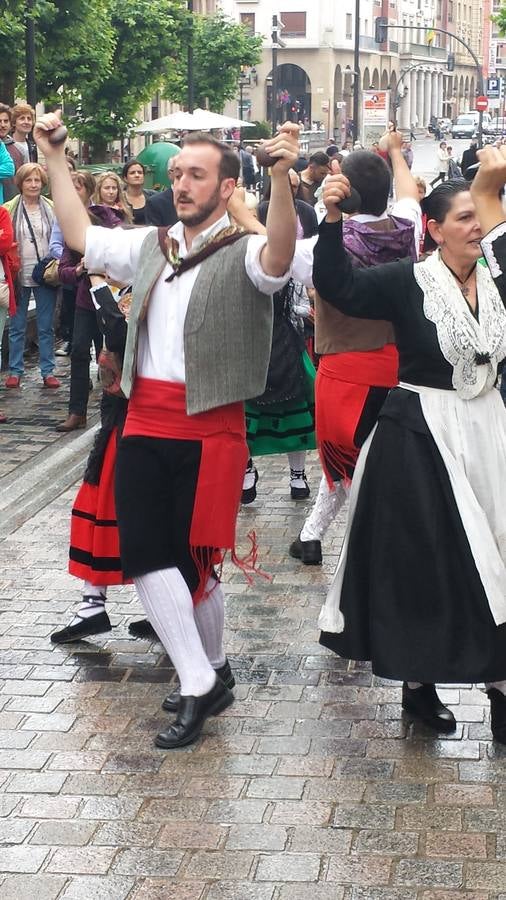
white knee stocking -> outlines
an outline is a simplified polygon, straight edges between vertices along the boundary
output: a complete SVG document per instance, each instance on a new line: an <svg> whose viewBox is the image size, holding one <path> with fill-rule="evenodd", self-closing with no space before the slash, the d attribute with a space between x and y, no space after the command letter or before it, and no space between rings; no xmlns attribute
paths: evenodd
<svg viewBox="0 0 506 900"><path fill-rule="evenodd" d="M334 491L330 489L326 477L322 476L317 496L313 508L302 529L300 537L302 541L321 540L346 501L349 492L341 482L336 482Z"/></svg>
<svg viewBox="0 0 506 900"><path fill-rule="evenodd" d="M221 668L225 663L226 658L223 648L224 614L224 597L221 584L213 579L209 579L205 589L210 593L205 599L195 605L194 610L195 621L202 643L205 652L211 665L214 669Z"/></svg>
<svg viewBox="0 0 506 900"><path fill-rule="evenodd" d="M193 601L189 590L178 568L170 568L149 573L134 579L136 589L147 616L157 633L173 663L180 681L182 695L201 696L210 691L216 681L216 675L204 651L194 618Z"/></svg>

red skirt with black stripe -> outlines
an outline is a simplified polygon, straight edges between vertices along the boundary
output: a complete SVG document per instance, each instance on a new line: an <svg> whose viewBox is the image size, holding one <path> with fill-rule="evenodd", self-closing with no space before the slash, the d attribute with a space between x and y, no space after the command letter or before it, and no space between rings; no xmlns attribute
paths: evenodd
<svg viewBox="0 0 506 900"><path fill-rule="evenodd" d="M108 440L104 455L98 485L93 485L84 481L79 489L72 509L69 560L69 573L83 579L94 585L119 585L131 582L124 576L121 566L118 531L114 492L115 468L118 436L118 429L114 427Z"/></svg>

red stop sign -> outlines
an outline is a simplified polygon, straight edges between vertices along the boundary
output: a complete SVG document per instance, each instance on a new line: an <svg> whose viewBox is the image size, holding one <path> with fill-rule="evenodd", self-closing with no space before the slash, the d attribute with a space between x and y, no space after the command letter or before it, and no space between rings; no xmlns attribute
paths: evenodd
<svg viewBox="0 0 506 900"><path fill-rule="evenodd" d="M488 108L488 99L487 97L482 95L483 96L478 96L476 100L476 109L479 111L486 111Z"/></svg>

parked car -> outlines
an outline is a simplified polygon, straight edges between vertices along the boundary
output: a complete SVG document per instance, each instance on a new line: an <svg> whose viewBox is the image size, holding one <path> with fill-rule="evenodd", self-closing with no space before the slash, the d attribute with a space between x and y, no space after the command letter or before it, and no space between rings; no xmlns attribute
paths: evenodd
<svg viewBox="0 0 506 900"><path fill-rule="evenodd" d="M506 134L506 117L494 117L491 121L491 129L490 133L494 135L501 136Z"/></svg>
<svg viewBox="0 0 506 900"><path fill-rule="evenodd" d="M478 124L477 122L471 114L467 114L458 116L451 128L451 134L453 138L467 138L471 139L475 134Z"/></svg>

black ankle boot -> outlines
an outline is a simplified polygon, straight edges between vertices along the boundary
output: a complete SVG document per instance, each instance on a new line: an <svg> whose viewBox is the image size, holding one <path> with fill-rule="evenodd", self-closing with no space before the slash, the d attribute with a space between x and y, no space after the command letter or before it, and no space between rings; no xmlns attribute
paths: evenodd
<svg viewBox="0 0 506 900"><path fill-rule="evenodd" d="M159 733L155 739L156 746L165 749L173 749L193 743L199 736L206 719L210 716L215 715L227 708L233 702L234 698L231 692L217 676L214 687L206 694L200 697L188 696L181 696L177 718L164 732Z"/></svg>
<svg viewBox="0 0 506 900"><path fill-rule="evenodd" d="M502 692L495 688L488 688L487 693L490 700L491 710L491 729L494 740L502 744L506 744L506 697Z"/></svg>
<svg viewBox="0 0 506 900"><path fill-rule="evenodd" d="M306 565L321 565L322 561L322 549L320 540L301 541L300 536L294 541L293 541L289 548L289 555L293 558L300 559Z"/></svg>
<svg viewBox="0 0 506 900"><path fill-rule="evenodd" d="M229 664L228 659L226 659L225 664L221 667L215 670L217 675L228 689L231 690L235 685L235 679ZM180 700L181 698L179 685L174 691L166 697L162 704L162 708L166 711L171 712L176 712L179 708Z"/></svg>
<svg viewBox="0 0 506 900"><path fill-rule="evenodd" d="M402 690L402 706L405 711L419 718L430 727L440 732L450 732L456 729L456 721L454 715L440 700L433 684L424 684L420 687L411 689L405 681Z"/></svg>

